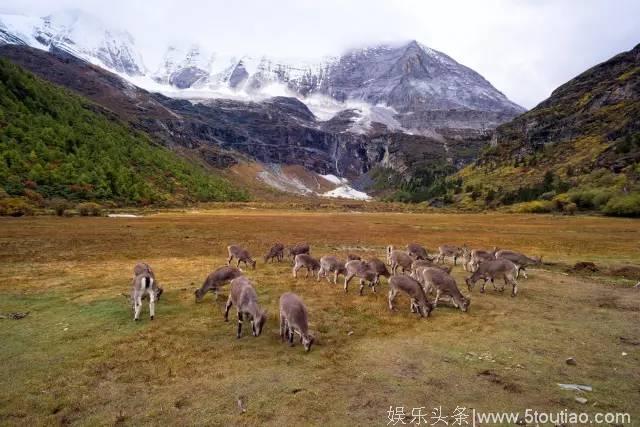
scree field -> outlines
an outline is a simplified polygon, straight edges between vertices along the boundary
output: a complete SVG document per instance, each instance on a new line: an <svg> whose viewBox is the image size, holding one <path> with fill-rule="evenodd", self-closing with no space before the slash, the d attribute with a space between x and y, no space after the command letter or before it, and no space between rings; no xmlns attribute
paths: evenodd
<svg viewBox="0 0 640 427"><path fill-rule="evenodd" d="M635 269L621 266L640 265L640 222L628 219L490 214L473 215L305 212L244 209L230 209L186 213L161 213L139 218L45 218L0 218L0 425L220 424L243 425L387 425L389 407L420 408L430 416L435 406L451 417L456 407L486 411L523 411L628 412L636 424L640 421L640 289L633 289ZM301 276L294 280L289 262L265 264L261 257L276 240L288 244L307 241L315 255L355 253L384 259L386 244L403 247L410 242L419 242L432 251L445 243L481 248L508 248L543 257L545 264L528 270L529 279L519 278L520 292L515 299L488 286L484 295L476 285L468 314L442 303L427 320L409 313L409 300L403 295L396 300L398 312L388 311L386 278L375 295L369 288L359 297L355 280L346 296L341 287ZM228 285L216 301L211 293L199 304L193 294L210 271L226 263L226 246L233 243L247 247L258 261L256 270L244 269L255 285L261 305L269 311L263 335L254 339L246 326L242 339L236 339L235 307L227 324L222 320ZM278 299L285 290L299 294L306 303L316 344L308 354L297 341L293 348L281 343L278 334ZM150 322L145 302L141 322L134 322L127 300L134 263L147 260L165 291L156 308L156 319ZM593 386L593 391L582 393L560 389L558 382ZM594 261L599 272L578 272L571 268L578 261ZM463 280L467 274L459 265L452 271L463 294L469 295ZM14 320L10 313L29 312L25 318ZM575 397L587 398L587 404L577 403ZM576 366L564 362L574 356ZM240 412L238 399L247 410Z"/></svg>

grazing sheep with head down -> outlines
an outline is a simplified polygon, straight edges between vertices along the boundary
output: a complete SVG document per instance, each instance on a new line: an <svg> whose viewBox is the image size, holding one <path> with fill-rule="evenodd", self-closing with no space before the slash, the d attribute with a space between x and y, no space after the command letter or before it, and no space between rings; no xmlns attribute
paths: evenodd
<svg viewBox="0 0 640 427"><path fill-rule="evenodd" d="M422 246L416 243L409 243L407 246L407 254L416 260L432 260L428 255L427 250Z"/></svg>
<svg viewBox="0 0 640 427"><path fill-rule="evenodd" d="M299 243L297 244L292 246L287 249L287 256L293 260L297 255L302 254L310 254L310 248L309 244L305 243Z"/></svg>
<svg viewBox="0 0 640 427"><path fill-rule="evenodd" d="M371 270L367 262L359 260L354 260L346 263L345 265L346 273L344 283L344 290L346 294L348 291L348 284L354 277L358 277L360 281L359 295L363 295L364 285L365 287L365 281L369 282L369 286L373 287L373 292L376 292L375 287L377 283L378 277L375 271Z"/></svg>
<svg viewBox="0 0 640 427"><path fill-rule="evenodd" d="M450 297L454 306L461 309L464 313L468 310L470 303L470 299L466 298L460 291L453 277L440 269L432 267L425 267L418 270L418 274L421 280L418 280L423 284L426 295L430 293L431 289L435 289L436 295L433 305L434 309L436 307L441 296L446 295Z"/></svg>
<svg viewBox="0 0 640 427"><path fill-rule="evenodd" d="M279 302L280 326L280 334L282 342L287 339L290 346L294 346L294 334L298 334L306 352L310 351L311 347L314 342L314 337L309 333L308 326L308 312L306 307L300 297L293 293L287 292L282 295Z"/></svg>
<svg viewBox="0 0 640 427"><path fill-rule="evenodd" d="M254 270L256 266L256 261L252 259L247 249L245 249L237 245L231 245L227 247L229 257L227 263L229 266L233 258L236 258L237 262L236 267L239 267L240 262L244 262L246 267L246 265L250 264Z"/></svg>
<svg viewBox="0 0 640 427"><path fill-rule="evenodd" d="M155 315L155 302L158 289L152 274L144 272L134 277L132 285L132 291L134 315L134 320L138 322L142 306L142 302L143 296L148 295L149 299L149 303L150 319L153 320Z"/></svg>
<svg viewBox="0 0 640 427"><path fill-rule="evenodd" d="M274 261L280 262L283 260L284 256L284 245L281 243L275 243L270 249L264 257L265 264L266 263L270 261Z"/></svg>
<svg viewBox="0 0 640 427"><path fill-rule="evenodd" d="M236 267L224 266L217 269L208 275L201 287L195 291L196 302L200 302L208 291L213 291L217 299L219 288L227 282L243 275L242 271Z"/></svg>
<svg viewBox="0 0 640 427"><path fill-rule="evenodd" d="M156 302L158 302L163 292L163 288L161 287L159 283L156 279L155 275L150 265L144 262L140 262L134 266L133 275L133 281L139 275L146 273L150 275L150 277L154 280L156 289L155 292ZM147 294L143 294L143 299L147 298ZM131 297L133 302L133 291Z"/></svg>
<svg viewBox="0 0 640 427"><path fill-rule="evenodd" d="M393 303L398 293L401 291L405 293L409 296L411 301L410 306L412 314L417 312L421 317L428 317L433 308L426 295L420 283L408 276L393 276L389 281L389 285L390 289L388 299L389 309L393 311L395 310Z"/></svg>
<svg viewBox="0 0 640 427"><path fill-rule="evenodd" d="M385 264L380 260L378 258L372 257L367 262L368 269L374 272L376 276L375 281L377 283L379 283L379 277L381 276L389 278L391 275Z"/></svg>

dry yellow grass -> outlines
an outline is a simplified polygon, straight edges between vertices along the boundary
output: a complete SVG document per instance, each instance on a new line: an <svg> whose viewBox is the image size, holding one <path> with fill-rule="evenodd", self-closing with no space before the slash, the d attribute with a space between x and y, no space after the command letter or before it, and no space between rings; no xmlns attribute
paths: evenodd
<svg viewBox="0 0 640 427"><path fill-rule="evenodd" d="M0 220L0 312L29 311L31 315L21 320L0 320L0 425L23 425L69 423L85 425L125 424L350 425L386 425L389 406L440 406L450 414L457 405L482 410L524 411L527 407L545 411L629 412L639 422L640 347L622 342L619 337L640 340L640 293L618 278L565 275L558 266L532 269L515 299L487 288L487 294L472 293L471 311L465 314L446 306L439 307L428 321L409 315L407 299L398 298L399 312L389 313L386 304L386 281L378 294L357 295L356 285L346 297L340 288L305 278L292 279L289 264L265 264L259 260L257 270L246 273L255 281L260 301L270 312L263 336L234 338L235 322L223 323L224 296L195 304L193 291L210 271L224 263L228 243L239 243L261 256L272 242L309 241L314 255L356 253L383 257L385 244L403 245L414 240L432 249L442 243L466 243L475 247L505 246L566 264L582 260L604 265L640 264L637 246L640 229L638 221L622 219L489 214L471 215L299 212L238 209L190 213L167 213L132 219L43 217ZM318 344L306 355L299 344L292 349L278 341L277 300L288 289L300 294L307 303ZM134 323L123 293L128 293L132 264L143 259L151 264L166 291L157 307L157 319L150 323L146 304L142 322ZM573 401L577 393L560 390L555 383L580 383L594 386L585 406ZM235 402L242 395L248 411L241 415ZM464 272L458 266L453 273L462 285ZM578 366L567 366L564 361L573 355ZM344 232L358 227L360 234Z"/></svg>

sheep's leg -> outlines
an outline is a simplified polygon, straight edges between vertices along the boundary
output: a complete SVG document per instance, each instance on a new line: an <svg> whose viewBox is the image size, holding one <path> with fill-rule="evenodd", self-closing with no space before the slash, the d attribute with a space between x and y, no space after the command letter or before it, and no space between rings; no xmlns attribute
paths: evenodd
<svg viewBox="0 0 640 427"><path fill-rule="evenodd" d="M230 264L233 258L233 255L230 255L227 262L227 265L231 265Z"/></svg>
<svg viewBox="0 0 640 427"><path fill-rule="evenodd" d="M333 282L334 285L337 285L338 273L337 269L334 273L334 277ZM330 284L331 282L330 280L327 276L327 280Z"/></svg>
<svg viewBox="0 0 640 427"><path fill-rule="evenodd" d="M293 277L296 278L297 278L297 273L300 268L300 266L296 264L295 266L294 264L293 273Z"/></svg>
<svg viewBox="0 0 640 427"><path fill-rule="evenodd" d="M288 327L288 338L289 344L290 346L294 346L294 331L292 327Z"/></svg>
<svg viewBox="0 0 640 427"><path fill-rule="evenodd" d="M310 268L308 267L306 267L306 273L305 278L308 278L310 270Z"/></svg>
<svg viewBox="0 0 640 427"><path fill-rule="evenodd" d="M483 278L483 282L482 286L480 290L480 293L484 293L485 291L485 287L487 282L486 278Z"/></svg>
<svg viewBox="0 0 640 427"><path fill-rule="evenodd" d="M514 297L517 295L518 291L518 284L515 279L513 279L511 280L512 284L512 291L511 296Z"/></svg>
<svg viewBox="0 0 640 427"><path fill-rule="evenodd" d="M441 291L440 289L436 289L436 296L433 305L434 308L436 308L441 295Z"/></svg>
<svg viewBox="0 0 640 427"><path fill-rule="evenodd" d="M345 293L349 292L348 291L348 285L351 280L354 276L354 275L350 273L346 277L345 275L344 288Z"/></svg>
<svg viewBox="0 0 640 427"><path fill-rule="evenodd" d="M363 295L363 291L365 286L365 282L364 279L360 279L359 294L361 296Z"/></svg>
<svg viewBox="0 0 640 427"><path fill-rule="evenodd" d="M148 288L149 300L150 320L154 320L155 312L155 306L156 294L154 289L150 288L149 290Z"/></svg>
<svg viewBox="0 0 640 427"><path fill-rule="evenodd" d="M457 256L454 256L453 258L454 262L454 266L458 265L457 264Z"/></svg>
<svg viewBox="0 0 640 427"><path fill-rule="evenodd" d="M281 312L280 314L280 328L279 332L280 332L281 341L284 342L285 338L285 333L286 329L284 315L283 317Z"/></svg>
<svg viewBox="0 0 640 427"><path fill-rule="evenodd" d="M389 291L388 296L388 301L389 309L392 311L396 310L395 309L393 305L393 302L396 296L397 292L395 288L391 288Z"/></svg>
<svg viewBox="0 0 640 427"><path fill-rule="evenodd" d="M228 322L228 313L232 305L232 301L230 297L229 298L227 302L226 301L224 316L224 321L227 322Z"/></svg>
<svg viewBox="0 0 640 427"><path fill-rule="evenodd" d="M139 318L142 306L142 293L137 291L134 295L134 302L135 306L134 311L134 320L138 322Z"/></svg>
<svg viewBox="0 0 640 427"><path fill-rule="evenodd" d="M241 337L242 326L243 322L243 316L242 312L238 311L237 315L238 319L237 335L237 339Z"/></svg>

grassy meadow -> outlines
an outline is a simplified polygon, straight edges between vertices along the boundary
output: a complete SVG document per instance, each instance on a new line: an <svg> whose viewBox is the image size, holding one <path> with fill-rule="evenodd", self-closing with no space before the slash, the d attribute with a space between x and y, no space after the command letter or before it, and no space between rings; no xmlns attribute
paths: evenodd
<svg viewBox="0 0 640 427"><path fill-rule="evenodd" d="M443 214L302 212L237 208L194 212L159 213L139 218L29 217L0 219L0 314L30 312L24 319L0 318L0 425L136 425L159 424L200 425L387 425L389 406L424 407L426 413L439 406L449 415L457 406L486 411L540 411L629 412L635 424L640 421L640 291L631 287L636 281L612 274L621 265L640 265L640 221L614 218L500 214ZM529 279L520 278L520 293L515 299L488 286L485 295L474 289L469 314L441 304L427 321L410 314L408 298L401 296L396 300L399 312L388 311L386 278L377 294L358 296L356 279L345 296L342 288L302 276L294 280L289 263L264 264L261 257L274 241L311 243L313 255L358 253L383 259L385 245L418 242L433 250L443 242L482 248L503 247L543 256L546 265L529 269ZM228 286L215 302L212 293L196 304L193 293L210 271L226 263L226 245L240 243L259 259L256 270L247 271L269 316L262 336L254 338L246 327L242 339L235 339L235 321L222 321ZM306 354L298 342L293 349L280 342L278 334L278 296L290 290L302 296L308 308L316 345ZM156 320L150 321L145 303L141 322L134 322L127 301L133 265L141 259L151 264L165 292L156 307ZM588 275L566 270L577 261L594 261L603 271ZM591 384L593 392L580 394L558 388L557 383ZM465 273L459 265L453 272L463 293ZM243 400L247 412L239 411L237 399ZM575 357L577 366L566 365L567 357ZM575 401L576 395L588 398L586 405Z"/></svg>

